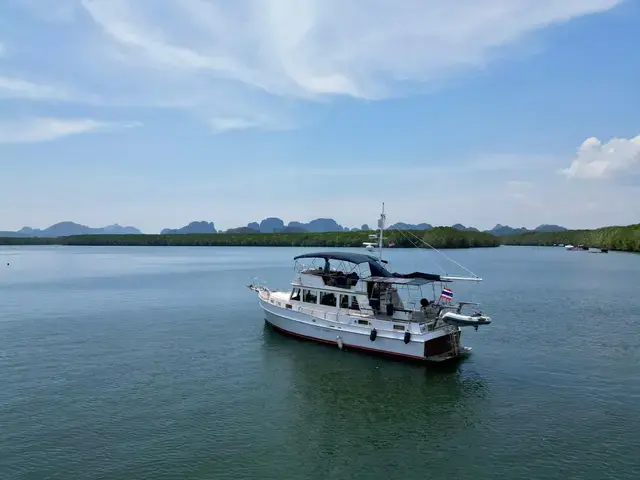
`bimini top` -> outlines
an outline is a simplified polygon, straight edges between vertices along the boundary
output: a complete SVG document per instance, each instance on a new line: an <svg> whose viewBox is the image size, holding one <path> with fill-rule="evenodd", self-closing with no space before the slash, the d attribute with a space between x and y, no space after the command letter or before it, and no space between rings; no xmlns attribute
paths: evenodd
<svg viewBox="0 0 640 480"><path fill-rule="evenodd" d="M440 275L420 272L415 272L408 274L391 273L383 267L375 257L366 254L347 252L317 252L300 255L293 258L295 260L302 258L323 258L325 261L332 260L344 261L358 265L367 263L370 269L371 275L369 279L381 283L387 283L422 284L436 281L443 281Z"/></svg>
<svg viewBox="0 0 640 480"><path fill-rule="evenodd" d="M365 263L369 265L371 276L382 277L389 277L393 275L383 267L375 257L366 254L347 252L316 252L312 253L304 254L294 257L294 261L301 258L321 258L326 261L331 260L345 261L357 265Z"/></svg>
<svg viewBox="0 0 640 480"><path fill-rule="evenodd" d="M420 272L412 272L414 273L406 274L392 273L390 277L376 277L372 276L367 280L379 283L413 285L422 285L434 282L449 282L450 280L441 277L440 275Z"/></svg>
<svg viewBox="0 0 640 480"><path fill-rule="evenodd" d="M315 253L302 254L294 257L294 261L301 258L322 258L326 260L332 259L349 262L354 264L369 263L373 263L378 264L378 260L374 256L360 253L346 252L313 252Z"/></svg>

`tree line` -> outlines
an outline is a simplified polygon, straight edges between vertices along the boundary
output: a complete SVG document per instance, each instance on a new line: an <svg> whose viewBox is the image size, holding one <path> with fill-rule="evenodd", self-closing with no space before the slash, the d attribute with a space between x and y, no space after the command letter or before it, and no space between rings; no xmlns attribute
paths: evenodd
<svg viewBox="0 0 640 480"><path fill-rule="evenodd" d="M362 247L364 242L372 241L368 236L376 232L368 231L345 232L307 233L244 233L204 234L175 234L107 235L83 235L53 238L12 237L0 238L0 245L34 245L119 246L276 246L329 247ZM426 246L421 242L426 242L436 248L457 248L496 247L500 245L499 238L485 232L460 231L449 227L440 227L425 231L393 231L385 232L384 247L391 243L400 248L411 248L417 246Z"/></svg>
<svg viewBox="0 0 640 480"><path fill-rule="evenodd" d="M55 238L13 237L0 238L0 245L26 245L129 246L277 246L326 247L361 247L364 242L371 241L369 235L375 233L366 231L346 232L309 233L245 233L206 234L128 235L83 235ZM458 248L495 247L503 245L547 246L569 244L631 252L640 252L640 224L635 225L607 227L591 230L571 230L559 232L532 232L498 237L486 232L461 231L450 227L439 227L424 231L385 231L385 247L390 243L401 248L425 247L424 241L437 249Z"/></svg>
<svg viewBox="0 0 640 480"><path fill-rule="evenodd" d="M548 246L565 244L582 245L597 248L606 248L612 250L632 252L640 252L640 224L605 227L592 230L571 230L559 232L529 232L521 234L501 237L501 243L505 245Z"/></svg>

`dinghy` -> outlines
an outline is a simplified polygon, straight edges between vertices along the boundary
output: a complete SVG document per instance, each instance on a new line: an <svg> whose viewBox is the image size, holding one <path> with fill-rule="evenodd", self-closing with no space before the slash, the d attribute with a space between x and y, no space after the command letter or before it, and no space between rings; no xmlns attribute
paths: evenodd
<svg viewBox="0 0 640 480"><path fill-rule="evenodd" d="M460 327L467 326L473 326L477 330L478 326L483 325L487 325L491 323L491 319L490 317L477 312L471 315L466 315L459 313L449 311L443 314L441 318L447 324L456 326Z"/></svg>

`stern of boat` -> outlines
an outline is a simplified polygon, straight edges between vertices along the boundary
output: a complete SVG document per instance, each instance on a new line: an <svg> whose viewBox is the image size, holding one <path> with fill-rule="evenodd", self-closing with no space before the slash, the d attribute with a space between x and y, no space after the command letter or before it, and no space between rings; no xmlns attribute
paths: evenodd
<svg viewBox="0 0 640 480"><path fill-rule="evenodd" d="M456 359L468 355L472 349L469 347L463 347L461 344L461 328L455 328L449 332L424 342L424 354L425 360L432 362L439 362Z"/></svg>

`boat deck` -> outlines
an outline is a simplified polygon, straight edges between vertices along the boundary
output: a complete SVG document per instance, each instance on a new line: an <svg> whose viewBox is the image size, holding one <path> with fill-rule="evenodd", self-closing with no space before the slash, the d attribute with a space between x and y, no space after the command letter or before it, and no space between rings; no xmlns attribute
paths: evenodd
<svg viewBox="0 0 640 480"><path fill-rule="evenodd" d="M370 322L374 321L386 322L392 324L413 324L422 325L425 330L433 330L436 323L436 319L438 315L438 309L434 308L428 309L426 314L422 311L403 310L397 311L395 315L391 316L383 312L374 312L371 310L357 310L327 306L319 304L306 304L303 302L294 302L290 301L290 292L286 291L260 292L261 298L275 306L282 308L293 308L295 311L326 320L341 323L341 318L362 319ZM399 313L404 314L403 316L396 315ZM446 326L441 322L442 327Z"/></svg>

